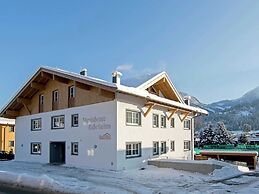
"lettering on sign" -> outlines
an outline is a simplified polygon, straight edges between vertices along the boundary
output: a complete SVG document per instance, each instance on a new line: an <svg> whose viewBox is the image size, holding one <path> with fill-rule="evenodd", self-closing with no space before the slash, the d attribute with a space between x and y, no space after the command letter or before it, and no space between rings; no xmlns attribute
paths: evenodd
<svg viewBox="0 0 259 194"><path fill-rule="evenodd" d="M106 133L102 135L99 135L99 139L102 140L111 140L111 135L108 133Z"/></svg>
<svg viewBox="0 0 259 194"><path fill-rule="evenodd" d="M101 117L98 117L94 116L96 117L91 117L89 118L83 117L83 125L86 125L87 126L89 130L104 130L111 129L111 124L110 124L106 122L106 118L105 116Z"/></svg>

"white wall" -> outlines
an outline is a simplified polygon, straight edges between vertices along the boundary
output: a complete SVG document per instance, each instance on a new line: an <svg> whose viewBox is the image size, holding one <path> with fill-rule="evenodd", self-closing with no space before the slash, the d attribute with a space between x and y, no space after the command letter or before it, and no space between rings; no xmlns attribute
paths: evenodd
<svg viewBox="0 0 259 194"><path fill-rule="evenodd" d="M164 108L158 108L156 105L145 118L143 113L146 112L147 108L143 108L145 100L137 97L121 94L117 94L117 102L118 120L117 126L118 130L117 137L117 150L118 148L117 160L118 170L134 168L140 167L146 164L147 159L156 157L158 156L153 156L153 141L159 141L159 148L161 148L161 141L166 141L168 153L159 156L164 157L178 159L191 159L191 151L184 151L184 140L191 140L191 130L184 130L183 124L177 114L174 115L175 121L175 128L170 128L170 123L167 119L167 128L161 128L160 119L159 115L159 128L153 128L152 119L152 113L163 115L167 114L169 117L170 113ZM141 142L142 146L142 157L136 158L126 159L125 152L126 146L126 142ZM126 109L134 110L138 111L142 111L141 119L142 121L142 126L126 126ZM175 141L175 151L170 152L170 143L171 139Z"/></svg>
<svg viewBox="0 0 259 194"><path fill-rule="evenodd" d="M85 106L55 111L22 117L18 117L16 121L16 153L15 160L20 161L25 161L45 163L49 163L49 147L50 141L66 141L66 165L80 167L94 168L116 170L116 115L116 101L111 102L108 102ZM51 130L51 117L57 115L65 115L65 128L61 129ZM31 119L35 118L42 118L42 131L31 131ZM31 155L31 142L42 142L42 151L41 155ZM78 156L71 155L71 142L79 142L79 152ZM71 114L79 114L79 127L71 127ZM89 119L99 117L105 118L105 121L101 122L96 122L88 123ZM104 125L110 125L110 127L106 126L105 129L100 129L101 127L97 125L97 129L89 129L89 124ZM108 132L111 136L111 140L100 140L99 136L104 134ZM88 151L90 150L94 152L94 156L88 156Z"/></svg>

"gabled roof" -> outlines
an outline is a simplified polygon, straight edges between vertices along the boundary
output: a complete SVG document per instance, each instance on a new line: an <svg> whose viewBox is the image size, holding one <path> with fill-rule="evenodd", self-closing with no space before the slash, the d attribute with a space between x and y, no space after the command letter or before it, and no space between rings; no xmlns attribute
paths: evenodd
<svg viewBox="0 0 259 194"><path fill-rule="evenodd" d="M90 87L94 86L112 92L120 92L148 99L153 101L157 103L161 103L165 105L183 109L188 111L200 113L205 114L209 113L205 110L187 105L183 101L180 95L177 91L166 72L162 72L155 74L150 75L140 81L134 83L123 85L126 83L122 81L121 85L94 78L89 76L85 76L75 73L55 68L47 67L40 67L36 72L23 86L10 101L0 112L0 116L6 115L8 109L9 112L19 110L23 105L23 100L26 99L31 98L39 91L39 87L47 83L49 79L58 80L65 83L72 79L76 83L86 85ZM147 88L162 80L166 81L170 88L168 90L174 93L178 100L176 101L168 99L152 94L147 91Z"/></svg>

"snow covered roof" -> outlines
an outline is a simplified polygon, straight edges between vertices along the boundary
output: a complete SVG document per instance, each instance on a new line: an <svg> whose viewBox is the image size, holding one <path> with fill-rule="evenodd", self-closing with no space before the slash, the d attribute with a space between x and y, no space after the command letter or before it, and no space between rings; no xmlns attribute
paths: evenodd
<svg viewBox="0 0 259 194"><path fill-rule="evenodd" d="M13 119L8 119L0 117L0 124L3 125L15 125L15 120Z"/></svg>
<svg viewBox="0 0 259 194"><path fill-rule="evenodd" d="M41 80L40 76L44 73L50 74L54 76L58 76L62 78L69 79L86 84L99 87L106 90L114 92L120 92L144 98L155 103L159 103L176 108L183 109L187 111L199 113L204 114L209 114L206 110L199 108L191 106L185 104L182 98L174 86L166 72L162 72L148 75L140 79L124 80L121 84L117 84L106 81L89 76L80 75L79 73L75 73L56 68L48 67L40 67L36 73L30 78L16 94L11 100L1 111L0 116L6 115L6 112L9 108L12 112L13 108L18 109L22 107L22 103L15 104L20 96L24 96L25 91L27 95L28 91L28 87L31 91L31 97L39 91L34 89L30 87L33 81L38 78L38 82ZM154 94L149 93L146 89L162 79L165 79L168 84L169 89L175 96L178 100L178 102L176 101L161 97ZM46 83L48 79L44 82Z"/></svg>

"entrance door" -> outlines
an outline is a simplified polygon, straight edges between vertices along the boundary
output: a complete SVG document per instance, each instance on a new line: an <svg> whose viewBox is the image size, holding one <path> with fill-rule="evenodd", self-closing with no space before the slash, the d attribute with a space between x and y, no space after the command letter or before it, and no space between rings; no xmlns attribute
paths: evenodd
<svg viewBox="0 0 259 194"><path fill-rule="evenodd" d="M50 163L53 164L64 164L65 162L65 142L50 142Z"/></svg>

